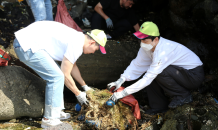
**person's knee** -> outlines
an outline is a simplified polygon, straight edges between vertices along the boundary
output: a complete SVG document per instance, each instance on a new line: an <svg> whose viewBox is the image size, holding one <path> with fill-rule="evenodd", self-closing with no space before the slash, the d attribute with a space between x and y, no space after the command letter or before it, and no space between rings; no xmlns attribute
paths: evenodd
<svg viewBox="0 0 218 130"><path fill-rule="evenodd" d="M169 76L169 72L172 70L172 66L170 66L166 67L160 74L159 73L156 79L158 79L164 77Z"/></svg>
<svg viewBox="0 0 218 130"><path fill-rule="evenodd" d="M64 73L63 75L62 71L58 71L56 75L55 77L54 75L54 80L57 82L63 82L64 84Z"/></svg>

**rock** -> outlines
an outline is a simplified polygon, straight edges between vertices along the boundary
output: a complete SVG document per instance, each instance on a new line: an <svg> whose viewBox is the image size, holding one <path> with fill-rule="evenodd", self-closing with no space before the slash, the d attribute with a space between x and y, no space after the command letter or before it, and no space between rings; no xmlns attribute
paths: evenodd
<svg viewBox="0 0 218 130"><path fill-rule="evenodd" d="M191 119L193 120L197 120L199 118L195 115L191 115Z"/></svg>
<svg viewBox="0 0 218 130"><path fill-rule="evenodd" d="M171 119L166 121L165 122L162 127L161 130L176 130L177 128L177 124L179 123L175 120Z"/></svg>
<svg viewBox="0 0 218 130"><path fill-rule="evenodd" d="M127 42L123 41L119 43L115 41L108 41L105 48L106 48L107 54L105 55L101 54L101 51L97 51L93 54L86 55L84 54L78 59L77 64L83 78L88 85L100 88L106 88L107 83L109 83L117 80L127 67L130 63L136 56L140 46L141 45L137 42Z"/></svg>
<svg viewBox="0 0 218 130"><path fill-rule="evenodd" d="M16 123L16 119L12 119L8 122L12 123Z"/></svg>
<svg viewBox="0 0 218 130"><path fill-rule="evenodd" d="M66 123L62 123L62 124L55 126L44 129L46 130L73 130L73 128L70 124Z"/></svg>
<svg viewBox="0 0 218 130"><path fill-rule="evenodd" d="M42 117L44 108L44 98L45 94L44 94L46 82L45 81L36 76L24 69L20 67L12 66L8 66L6 67L0 67L0 100L0 120L7 120L16 118L24 116L33 117Z"/></svg>

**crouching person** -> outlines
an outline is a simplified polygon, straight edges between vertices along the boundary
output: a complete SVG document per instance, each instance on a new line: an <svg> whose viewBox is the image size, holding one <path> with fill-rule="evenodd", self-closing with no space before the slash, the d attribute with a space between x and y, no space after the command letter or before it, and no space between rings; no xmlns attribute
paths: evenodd
<svg viewBox="0 0 218 130"><path fill-rule="evenodd" d="M80 104L88 104L86 96L86 92L81 92L75 84L74 79L82 86L85 91L92 89L87 86L85 82L81 76L80 72L76 64L77 59L83 54L90 54L100 49L103 54L107 54L104 47L106 43L107 39L105 33L100 30L92 30L90 33L84 34L66 26L64 24L52 21L40 21L31 24L25 28L20 30L15 33L16 38L13 43L15 52L20 60L35 71L39 76L47 82L46 86L45 95L45 104L44 117L41 124L42 128L58 125L62 123L59 119L66 119L70 117L70 114L62 112L61 110L64 109L63 94L64 84L75 94ZM60 69L55 61L62 61Z"/></svg>
<svg viewBox="0 0 218 130"><path fill-rule="evenodd" d="M115 87L115 90L119 88L124 81L129 81L134 80L138 78L144 73L146 74L139 80L135 83L127 87L121 92L116 92L112 95L111 100L115 101L133 93L137 92L146 87L149 103L151 109L147 110L146 113L151 115L154 114L164 112L169 108L175 108L186 103L192 102L192 98L191 91L196 89L200 86L203 81L204 77L203 64L197 55L190 50L186 47L176 42L160 37L159 30L157 26L152 22L146 22L141 25L140 30L134 33L137 38L141 40L141 47L136 57L127 68L118 80L107 85L110 90ZM172 97L172 101L169 104L168 99L169 96Z"/></svg>

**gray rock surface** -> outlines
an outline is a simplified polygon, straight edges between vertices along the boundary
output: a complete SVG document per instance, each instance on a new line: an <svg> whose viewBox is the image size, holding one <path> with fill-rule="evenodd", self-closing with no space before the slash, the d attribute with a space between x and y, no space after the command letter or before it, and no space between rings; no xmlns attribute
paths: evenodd
<svg viewBox="0 0 218 130"><path fill-rule="evenodd" d="M7 120L16 118L24 116L33 117L40 117L43 115L44 105L44 97L45 85L46 85L45 81L34 75L23 68L15 66L9 66L5 67L0 67L0 116L0 120Z"/></svg>
<svg viewBox="0 0 218 130"><path fill-rule="evenodd" d="M66 123L62 123L62 124L55 126L46 128L45 130L73 130L73 128L70 124Z"/></svg>
<svg viewBox="0 0 218 130"><path fill-rule="evenodd" d="M86 55L84 54L78 59L77 64L83 78L88 85L93 86L104 89L107 87L106 85L111 82L116 81L128 66L130 63L136 56L139 49L140 45L137 41L133 42L132 40L131 42L125 41L120 42L109 40L111 41L108 41L105 48L106 48L107 54L105 55L100 53L102 52L98 51L97 51L93 54Z"/></svg>

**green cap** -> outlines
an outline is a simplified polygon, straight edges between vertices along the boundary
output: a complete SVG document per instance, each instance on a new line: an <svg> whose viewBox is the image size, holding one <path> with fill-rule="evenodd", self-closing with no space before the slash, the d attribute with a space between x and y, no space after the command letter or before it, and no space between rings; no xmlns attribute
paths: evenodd
<svg viewBox="0 0 218 130"><path fill-rule="evenodd" d="M141 26L139 30L140 31L135 32L134 34L137 38L142 39L143 39L149 36L160 36L159 30L156 24L152 22L144 22Z"/></svg>

